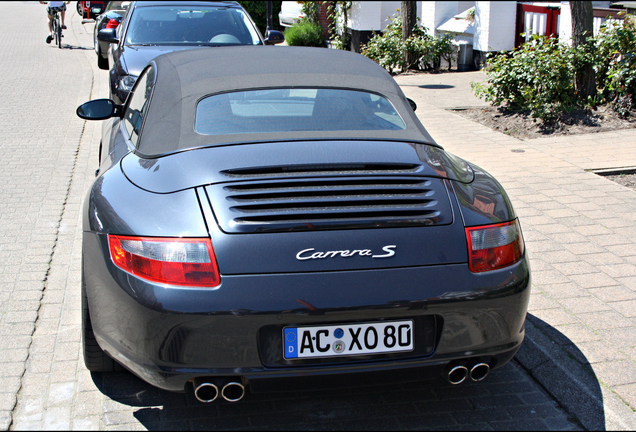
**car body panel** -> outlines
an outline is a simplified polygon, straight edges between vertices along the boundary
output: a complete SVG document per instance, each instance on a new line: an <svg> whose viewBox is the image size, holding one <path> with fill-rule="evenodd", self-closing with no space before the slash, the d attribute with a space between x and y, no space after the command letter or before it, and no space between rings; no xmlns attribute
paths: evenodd
<svg viewBox="0 0 636 432"><path fill-rule="evenodd" d="M132 153L122 160L122 169L131 182L143 189L156 193L167 193L204 185L241 180L258 180L258 174L240 175L240 170L246 167L265 169L285 166L293 176L292 168L299 167L296 177L301 176L303 167L320 166L341 168L335 171L335 175L347 175L349 166L371 165L370 171L380 164L387 164L392 174L407 170L404 174L425 177L443 178L468 183L473 182L474 174L468 163L460 159L448 157L444 151L427 145L385 141L324 141L319 142L301 141L249 144L197 149L181 152L165 158L144 159ZM351 171L349 175L363 175L362 171ZM269 174L264 174L259 178L267 178ZM442 168L445 164L453 169Z"/></svg>
<svg viewBox="0 0 636 432"><path fill-rule="evenodd" d="M149 194L133 185L122 175L119 165L114 165L111 169L99 176L85 201L85 207L84 230L92 232L115 233L123 235L133 235L141 233L148 236L205 237L209 235L194 190L188 190L167 195ZM130 206L134 202L138 206Z"/></svg>

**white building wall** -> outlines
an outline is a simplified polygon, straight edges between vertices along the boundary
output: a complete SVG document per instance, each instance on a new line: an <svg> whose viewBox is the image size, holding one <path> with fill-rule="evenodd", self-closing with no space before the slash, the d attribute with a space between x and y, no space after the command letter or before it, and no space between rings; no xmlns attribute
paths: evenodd
<svg viewBox="0 0 636 432"><path fill-rule="evenodd" d="M367 1L354 1L349 11L348 20L348 26L355 30L370 30L381 31L387 26L383 24L384 19L382 12L383 2Z"/></svg>
<svg viewBox="0 0 636 432"><path fill-rule="evenodd" d="M475 1L458 1L458 14L463 12L470 8L475 6Z"/></svg>
<svg viewBox="0 0 636 432"><path fill-rule="evenodd" d="M384 31L394 15L398 14L401 7L401 1L354 1L349 12L349 27L354 30L367 31ZM465 1L460 2L456 1L419 1L417 4L417 15L420 19L420 24L427 28L429 34L434 35L434 30L440 25L454 16L473 6L475 2ZM463 10L459 10L461 4Z"/></svg>
<svg viewBox="0 0 636 432"><path fill-rule="evenodd" d="M474 49L479 51L486 52L506 50L514 49L516 26L516 19L517 1L503 1L499 2L483 1L477 1L475 7L475 22Z"/></svg>
<svg viewBox="0 0 636 432"><path fill-rule="evenodd" d="M570 6L568 1L562 1L560 10L559 31L559 42L571 44L572 42L572 18Z"/></svg>
<svg viewBox="0 0 636 432"><path fill-rule="evenodd" d="M391 17L399 13L398 11L401 7L401 1L382 1L382 10L381 8L382 15L381 15L383 22L384 26L382 30L386 29L386 25L391 22Z"/></svg>
<svg viewBox="0 0 636 432"><path fill-rule="evenodd" d="M417 15L421 18L421 25L427 28L427 33L435 37L435 29L462 11L459 10L459 1L424 1L422 2L418 2L418 6L421 5L421 13Z"/></svg>

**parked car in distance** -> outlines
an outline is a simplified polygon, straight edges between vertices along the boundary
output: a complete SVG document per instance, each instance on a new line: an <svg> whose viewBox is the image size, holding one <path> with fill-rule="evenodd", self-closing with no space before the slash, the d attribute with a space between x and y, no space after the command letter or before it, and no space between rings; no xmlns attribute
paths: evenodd
<svg viewBox="0 0 636 432"><path fill-rule="evenodd" d="M412 381L443 376L454 384L482 379L511 360L522 344L530 289L530 271L519 221L502 186L482 169L443 150L426 132L397 83L383 68L364 56L346 51L299 47L281 49L240 46L217 49L190 49L157 56L144 68L124 106L107 99L86 102L76 112L83 119L104 120L99 172L83 203L82 326L85 365L92 371L112 371L118 362L147 382L168 391L192 391L200 402L241 400L248 387L253 392L348 384L360 380L369 383Z"/></svg>
<svg viewBox="0 0 636 432"><path fill-rule="evenodd" d="M284 41L283 33L271 29L264 39L247 12L236 2L168 1L141 1L132 3L118 28L104 28L98 31L97 37L99 41L110 44L108 51L108 62L110 66L109 89L110 97L118 104L123 104L129 92L140 73L150 60L159 55L172 51L190 49L194 47L227 47L237 45L263 45L280 43Z"/></svg>
<svg viewBox="0 0 636 432"><path fill-rule="evenodd" d="M104 11L106 7L107 1L77 1L77 10L78 14L84 18L90 19L96 17Z"/></svg>
<svg viewBox="0 0 636 432"><path fill-rule="evenodd" d="M97 57L97 64L100 69L109 70L108 55L108 43L100 42L97 37L100 30L105 28L112 29L116 29L119 25L129 6L132 1L110 1L107 6L104 12L96 18L93 35L94 43L94 47Z"/></svg>
<svg viewBox="0 0 636 432"><path fill-rule="evenodd" d="M279 22L281 26L290 27L296 24L305 16L302 10L302 6L299 2L295 1L281 1L281 10L279 13Z"/></svg>

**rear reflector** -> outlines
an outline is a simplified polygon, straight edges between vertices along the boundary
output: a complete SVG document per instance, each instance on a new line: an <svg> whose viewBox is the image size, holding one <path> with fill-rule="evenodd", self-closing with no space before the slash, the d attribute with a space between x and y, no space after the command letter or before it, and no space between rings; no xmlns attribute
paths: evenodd
<svg viewBox="0 0 636 432"><path fill-rule="evenodd" d="M164 284L194 287L214 287L220 285L220 277L215 257L210 239L206 238L197 239L183 238L152 238L109 235L109 246L112 261L117 267L142 279Z"/></svg>
<svg viewBox="0 0 636 432"><path fill-rule="evenodd" d="M517 220L511 222L485 226L466 228L469 253L469 267L472 272L483 272L502 268L513 264L519 261L524 253L525 247L522 234Z"/></svg>

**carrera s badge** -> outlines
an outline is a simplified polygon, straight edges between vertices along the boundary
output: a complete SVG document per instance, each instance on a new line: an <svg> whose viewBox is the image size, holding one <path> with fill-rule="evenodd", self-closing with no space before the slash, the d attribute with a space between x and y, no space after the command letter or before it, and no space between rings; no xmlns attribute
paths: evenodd
<svg viewBox="0 0 636 432"><path fill-rule="evenodd" d="M303 250L297 253L296 258L299 260L322 259L327 258L341 257L348 258L356 255L365 257L378 258L388 258L394 256L396 245L388 245L381 248L386 254L375 254L369 249L347 250L329 251L323 252L317 251L313 248Z"/></svg>

